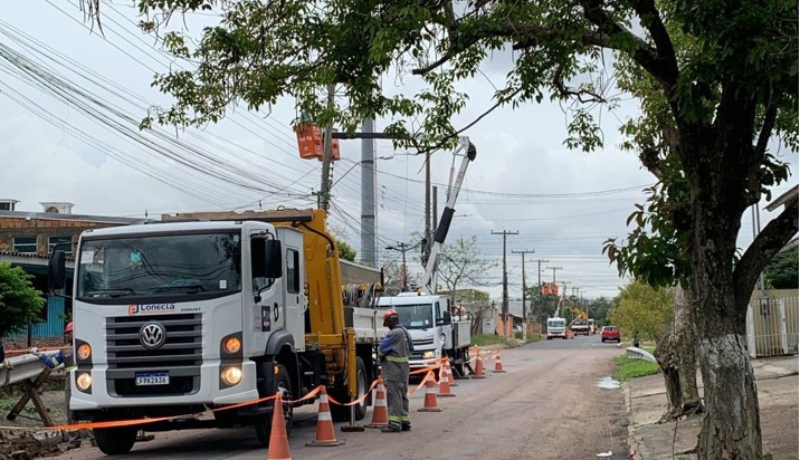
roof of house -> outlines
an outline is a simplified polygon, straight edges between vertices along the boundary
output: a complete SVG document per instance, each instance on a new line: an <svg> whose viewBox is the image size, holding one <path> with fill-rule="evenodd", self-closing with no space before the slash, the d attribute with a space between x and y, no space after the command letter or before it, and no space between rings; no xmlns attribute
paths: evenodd
<svg viewBox="0 0 800 460"><path fill-rule="evenodd" d="M8 262L15 265L28 266L47 267L49 263L49 258L46 257L42 257L35 253L23 253L15 251L0 251L0 262ZM74 268L74 258L68 257L66 263L67 268L70 269Z"/></svg>
<svg viewBox="0 0 800 460"><path fill-rule="evenodd" d="M39 212L13 211L0 211L0 217L17 218L35 220L81 221L85 222L106 223L126 225L144 223L144 219L106 216L71 214L66 214Z"/></svg>

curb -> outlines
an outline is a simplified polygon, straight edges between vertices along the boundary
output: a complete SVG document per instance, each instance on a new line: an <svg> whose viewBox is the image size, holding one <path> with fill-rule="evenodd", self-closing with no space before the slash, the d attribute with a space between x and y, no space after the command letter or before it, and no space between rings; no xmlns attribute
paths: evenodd
<svg viewBox="0 0 800 460"><path fill-rule="evenodd" d="M622 386L626 411L628 415L628 423L627 427L628 435L627 442L629 449L629 458L636 460L644 460L639 453L638 444L635 437L635 431L636 431L632 417L632 408L630 384L629 382L624 382Z"/></svg>

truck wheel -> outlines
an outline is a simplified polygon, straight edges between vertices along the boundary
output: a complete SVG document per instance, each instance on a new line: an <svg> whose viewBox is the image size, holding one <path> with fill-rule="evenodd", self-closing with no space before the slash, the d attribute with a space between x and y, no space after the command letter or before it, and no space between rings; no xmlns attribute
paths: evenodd
<svg viewBox="0 0 800 460"><path fill-rule="evenodd" d="M284 401L291 400L292 396L292 390L291 381L288 372L284 366L279 364L277 373L274 382L273 394L281 393L281 396ZM270 413L257 416L255 422L255 429L258 440L262 446L268 447L271 433L272 421L273 415ZM285 402L283 404L284 417L286 428L287 438L291 433L293 413L293 407Z"/></svg>
<svg viewBox="0 0 800 460"><path fill-rule="evenodd" d="M360 398L366 394L369 387L367 369L362 357L356 357L357 395L356 399ZM350 406L331 405L331 414L334 421L341 422L350 420ZM345 403L351 401L347 391L347 386L344 379L340 379L341 385L337 385L334 397L338 401ZM368 398L364 398L364 401L355 406L355 421L362 420L366 414L368 403Z"/></svg>
<svg viewBox="0 0 800 460"><path fill-rule="evenodd" d="M118 427L114 428L96 428L92 430L98 447L101 451L107 455L118 455L130 452L136 440L138 428L134 427Z"/></svg>

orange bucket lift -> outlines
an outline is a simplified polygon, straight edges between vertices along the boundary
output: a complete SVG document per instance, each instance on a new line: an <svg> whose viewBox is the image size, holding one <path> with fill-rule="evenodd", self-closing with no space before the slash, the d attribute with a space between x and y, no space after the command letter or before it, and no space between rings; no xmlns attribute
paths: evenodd
<svg viewBox="0 0 800 460"><path fill-rule="evenodd" d="M295 128L297 138L299 153L301 159L315 159L322 160L324 153L324 132L313 121L307 120L302 120ZM340 148L338 139L332 139L332 160L336 161L340 160Z"/></svg>

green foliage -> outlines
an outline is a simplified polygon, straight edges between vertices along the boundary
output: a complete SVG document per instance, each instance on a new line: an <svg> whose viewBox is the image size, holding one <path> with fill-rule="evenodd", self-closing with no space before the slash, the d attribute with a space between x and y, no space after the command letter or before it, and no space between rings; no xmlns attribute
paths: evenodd
<svg viewBox="0 0 800 460"><path fill-rule="evenodd" d="M335 237L334 236L334 240L338 249L340 258L349 261L354 262L357 254L355 249L348 243L342 239Z"/></svg>
<svg viewBox="0 0 800 460"><path fill-rule="evenodd" d="M798 257L798 248L792 250L781 252L775 256L765 270L765 279L774 289L797 289L799 276L798 271L799 258Z"/></svg>
<svg viewBox="0 0 800 460"><path fill-rule="evenodd" d="M8 263L0 261L0 338L18 331L32 323L37 321L39 313L45 302L40 292L34 288L30 280L31 276L26 273L21 267L13 267Z"/></svg>
<svg viewBox="0 0 800 460"><path fill-rule="evenodd" d="M485 346L499 344L503 343L503 337L498 335L490 334L476 334L471 336L472 345L479 346Z"/></svg>
<svg viewBox="0 0 800 460"><path fill-rule="evenodd" d="M645 360L629 358L626 354L613 358L618 367L613 376L615 380L622 382L645 376L658 374L659 369L657 364Z"/></svg>
<svg viewBox="0 0 800 460"><path fill-rule="evenodd" d="M673 318L674 300L674 295L671 289L659 288L654 288L642 282L632 282L624 288L620 294L619 305L613 308L610 313L611 322L620 328L622 334L628 337L637 337L641 340L657 340L668 328Z"/></svg>

